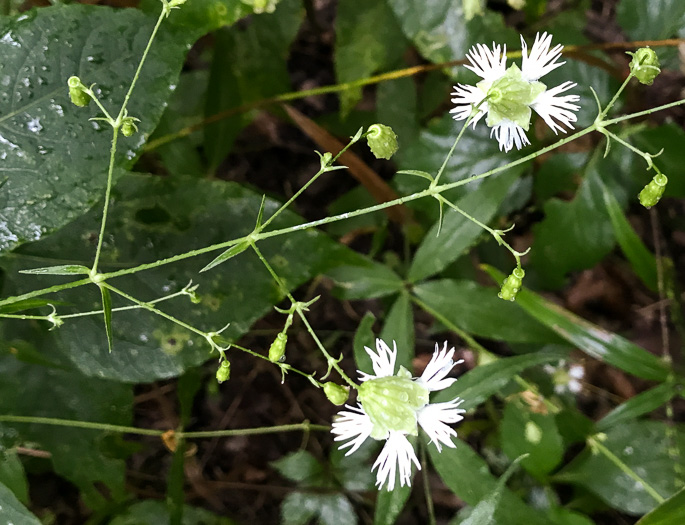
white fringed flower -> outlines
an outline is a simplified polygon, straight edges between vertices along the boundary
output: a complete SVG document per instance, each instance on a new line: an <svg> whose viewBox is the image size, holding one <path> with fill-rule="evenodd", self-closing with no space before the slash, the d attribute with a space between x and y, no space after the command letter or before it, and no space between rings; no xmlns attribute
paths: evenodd
<svg viewBox="0 0 685 525"><path fill-rule="evenodd" d="M462 401L458 398L446 403L429 403L429 392L446 389L457 380L447 377L454 366L462 361L453 361L454 348L448 350L446 342L442 350L437 346L431 359L420 378L412 378L411 373L401 366L395 375L397 349L394 343L392 351L384 341L376 339L376 352L369 348L365 348L372 361L374 375L359 372L361 384L358 391L358 403L356 407L347 405L337 416L332 425L336 441L344 441L340 448L349 448L346 455L354 453L368 437L386 442L371 470L378 468L376 484L381 488L387 483L387 490L394 489L398 472L401 486L411 484L412 463L420 470L420 464L407 435L417 436L419 424L440 452L442 445L455 448L452 437L456 437L456 432L447 425L461 421L464 410L457 408Z"/></svg>
<svg viewBox="0 0 685 525"><path fill-rule="evenodd" d="M500 150L509 151L515 146L519 149L530 143L526 134L529 128L532 110L539 114L556 135L558 131L567 132L564 128L573 129L573 124L577 119L575 112L581 107L572 103L581 100L578 95L559 95L576 86L574 82L565 82L550 90L539 79L566 62L558 62L563 46L557 45L550 49L552 36L546 33L537 34L530 53L522 36L522 62L521 69L515 63L506 69L506 46L493 45L492 50L479 43L465 55L470 64L465 66L483 79L475 86L459 84L454 87L452 102L457 105L450 111L456 120L465 120L475 111L471 124L475 127L482 117L486 115L486 122L499 144Z"/></svg>

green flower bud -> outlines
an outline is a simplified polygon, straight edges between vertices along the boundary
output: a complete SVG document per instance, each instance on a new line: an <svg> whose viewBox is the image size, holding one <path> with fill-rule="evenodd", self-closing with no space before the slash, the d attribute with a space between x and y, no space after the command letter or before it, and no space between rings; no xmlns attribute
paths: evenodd
<svg viewBox="0 0 685 525"><path fill-rule="evenodd" d="M341 405L345 403L349 396L349 389L347 388L332 382L328 382L323 385L323 389L325 394L329 401L336 405Z"/></svg>
<svg viewBox="0 0 685 525"><path fill-rule="evenodd" d="M90 103L91 98L85 91L85 87L77 76L71 76L68 80L69 95L72 103L79 107L85 107Z"/></svg>
<svg viewBox="0 0 685 525"><path fill-rule="evenodd" d="M635 53L626 52L633 57L629 65L632 73L642 84L651 85L656 77L660 72L660 63L657 55L654 50L648 47L638 49Z"/></svg>
<svg viewBox="0 0 685 525"><path fill-rule="evenodd" d="M269 349L269 360L274 363L278 362L282 362L284 360L285 348L287 341L287 334L281 331L271 345Z"/></svg>
<svg viewBox="0 0 685 525"><path fill-rule="evenodd" d="M135 125L135 120L139 120L132 117L126 117L123 121L121 127L122 134L127 137L132 136L138 129L136 123Z"/></svg>
<svg viewBox="0 0 685 525"><path fill-rule="evenodd" d="M368 128L368 131L366 137L369 147L376 158L390 159L392 156L398 149L397 137L390 127L380 124L374 124Z"/></svg>
<svg viewBox="0 0 685 525"><path fill-rule="evenodd" d="M218 383L222 383L228 380L230 376L230 370L231 366L229 361L225 360L221 362L221 363L216 373L216 378Z"/></svg>
<svg viewBox="0 0 685 525"><path fill-rule="evenodd" d="M650 208L659 202L664 192L668 180L666 176L662 174L657 174L641 191L638 196L641 204L647 208Z"/></svg>
<svg viewBox="0 0 685 525"><path fill-rule="evenodd" d="M503 281L501 289L498 295L499 298L510 301L514 301L521 287L523 278L524 278L525 274L524 270L520 268L515 268L512 273Z"/></svg>

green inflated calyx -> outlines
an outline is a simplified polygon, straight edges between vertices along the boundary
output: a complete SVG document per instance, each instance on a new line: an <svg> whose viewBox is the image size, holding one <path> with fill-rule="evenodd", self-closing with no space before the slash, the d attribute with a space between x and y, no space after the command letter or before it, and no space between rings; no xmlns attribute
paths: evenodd
<svg viewBox="0 0 685 525"><path fill-rule="evenodd" d="M638 49L635 53L626 52L633 57L629 65L631 72L642 84L651 85L656 77L660 72L660 63L657 55L655 51L648 47Z"/></svg>
<svg viewBox="0 0 685 525"><path fill-rule="evenodd" d="M638 197L641 204L647 208L650 208L658 203L664 193L666 185L668 181L667 177L663 174L659 173L643 188Z"/></svg>
<svg viewBox="0 0 685 525"><path fill-rule="evenodd" d="M67 83L69 90L69 94L71 102L77 106L81 107L85 107L90 103L91 98L85 91L85 87L77 76L73 76L68 79Z"/></svg>
<svg viewBox="0 0 685 525"><path fill-rule="evenodd" d="M513 64L507 70L503 76L494 82L484 81L479 82L476 86L487 94L488 112L486 123L491 127L496 126L506 119L511 121L527 131L529 127L532 112L530 106L540 94L546 91L546 86L539 81L530 82L524 79L517 65Z"/></svg>
<svg viewBox="0 0 685 525"><path fill-rule="evenodd" d="M223 360L216 372L216 378L218 383L222 383L228 380L230 376L231 365L227 360Z"/></svg>
<svg viewBox="0 0 685 525"><path fill-rule="evenodd" d="M330 402L336 405L340 405L344 404L347 400L349 396L349 389L333 382L328 382L323 385L323 389L326 396Z"/></svg>
<svg viewBox="0 0 685 525"><path fill-rule="evenodd" d="M368 131L366 137L369 147L376 158L390 159L394 153L398 150L397 138L392 129L388 126L380 124L374 124L368 128Z"/></svg>
<svg viewBox="0 0 685 525"><path fill-rule="evenodd" d="M284 357L287 340L287 334L283 332L280 332L272 343L269 349L269 360L274 363L282 361Z"/></svg>
<svg viewBox="0 0 685 525"><path fill-rule="evenodd" d="M361 384L358 391L358 399L374 425L370 436L375 439L386 439L389 431L399 431L411 435L417 435L417 410L426 405L429 400L429 390L411 379L411 374L402 368L398 376L391 376L368 380Z"/></svg>
<svg viewBox="0 0 685 525"><path fill-rule="evenodd" d="M499 298L510 301L514 301L522 285L522 281L525 275L524 269L519 268L515 268L512 273L503 281L501 289L498 295Z"/></svg>

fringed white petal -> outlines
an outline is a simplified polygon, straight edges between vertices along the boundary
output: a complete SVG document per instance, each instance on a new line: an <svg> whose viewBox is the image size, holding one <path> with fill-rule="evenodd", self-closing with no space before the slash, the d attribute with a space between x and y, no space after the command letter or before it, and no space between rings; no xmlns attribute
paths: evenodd
<svg viewBox="0 0 685 525"><path fill-rule="evenodd" d="M359 371L359 377L360 381L366 381L370 379L390 376L394 375L397 352L396 344L394 341L392 351L385 342L378 338L376 341L376 352L366 346L365 349L372 361L372 364L375 375L367 374L363 372Z"/></svg>
<svg viewBox="0 0 685 525"><path fill-rule="evenodd" d="M465 410L457 407L464 401L458 398L449 402L429 404L420 409L418 413L418 423L430 438L437 448L440 453L441 449L441 444L454 449L456 446L451 438L457 436L456 431L447 425L462 421Z"/></svg>
<svg viewBox="0 0 685 525"><path fill-rule="evenodd" d="M398 472L400 481L400 486L411 485L411 470L412 462L416 465L417 469L421 469L420 465L413 448L406 436L400 432L390 432L385 445L374 464L372 468L372 471L378 468L376 485L381 488L387 483L387 490L390 491L394 489Z"/></svg>
<svg viewBox="0 0 685 525"><path fill-rule="evenodd" d="M564 46L559 44L550 50L552 35L545 32L541 35L538 33L529 54L527 52L527 45L521 35L522 51L522 65L521 70L523 78L529 81L535 81L565 63L566 62L557 62L561 55Z"/></svg>
<svg viewBox="0 0 685 525"><path fill-rule="evenodd" d="M574 113L579 110L580 106L572 103L580 100L579 95L573 95L557 96L560 94L576 86L576 83L570 82L566 82L552 89L547 90L537 97L531 105L532 109L541 116L548 126L557 134L557 130L565 133L566 131L562 125L569 129L574 129L573 123L577 121L577 115Z"/></svg>
<svg viewBox="0 0 685 525"><path fill-rule="evenodd" d="M468 51L466 57L470 64L464 66L485 80L493 81L501 77L504 73L506 69L506 45L503 46L497 45L493 42L492 50L486 46L481 44L477 44Z"/></svg>
<svg viewBox="0 0 685 525"><path fill-rule="evenodd" d="M505 119L497 125L492 128L491 135L495 137L498 141L500 149L506 152L510 151L515 144L518 150L520 149L525 145L531 144L526 135L525 130L513 122L507 119Z"/></svg>
<svg viewBox="0 0 685 525"><path fill-rule="evenodd" d="M461 360L456 362L452 359L455 352L455 348L451 348L448 352L446 341L443 348L444 349L440 350L437 343L432 357L420 378L415 379L430 391L437 391L448 387L453 384L456 380L455 378L447 378L447 376L455 365L462 362Z"/></svg>
<svg viewBox="0 0 685 525"><path fill-rule="evenodd" d="M339 446L340 450L351 447L345 455L349 455L356 451L361 445L370 435L373 428L373 424L368 416L360 405L356 407L345 405L346 408L351 409L348 411L344 410L338 413L332 424L332 433L336 435L333 441L349 441Z"/></svg>

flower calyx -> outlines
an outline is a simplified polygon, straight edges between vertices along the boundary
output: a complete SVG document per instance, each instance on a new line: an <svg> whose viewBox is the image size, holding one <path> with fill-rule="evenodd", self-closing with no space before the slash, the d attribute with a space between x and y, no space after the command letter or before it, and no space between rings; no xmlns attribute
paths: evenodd
<svg viewBox="0 0 685 525"><path fill-rule="evenodd" d="M637 78L640 83L647 85L652 85L656 77L661 72L659 59L655 51L648 47L638 49L635 53L626 52L633 57L629 65L631 73Z"/></svg>
<svg viewBox="0 0 685 525"><path fill-rule="evenodd" d="M653 178L639 193L638 197L641 204L648 209L657 204L663 195L668 179L663 173L658 173Z"/></svg>
<svg viewBox="0 0 685 525"><path fill-rule="evenodd" d="M230 378L231 366L229 360L222 360L216 372L216 381L220 384L226 381Z"/></svg>
<svg viewBox="0 0 685 525"><path fill-rule="evenodd" d="M522 285L522 281L525 275L525 271L521 268L517 266L507 278L505 278L502 284L501 290L498 294L499 298L510 301L514 301Z"/></svg>
<svg viewBox="0 0 685 525"><path fill-rule="evenodd" d="M381 124L374 124L368 128L366 135L367 143L371 151L376 158L390 159L399 148L396 135L393 131L391 127Z"/></svg>
<svg viewBox="0 0 685 525"><path fill-rule="evenodd" d="M347 400L349 396L349 388L337 384L329 381L324 384L323 387L324 392L329 401L335 405L339 406L344 404Z"/></svg>
<svg viewBox="0 0 685 525"><path fill-rule="evenodd" d="M70 99L73 104L79 107L87 107L91 100L90 91L81 81L79 77L75 76L71 76L67 81Z"/></svg>

